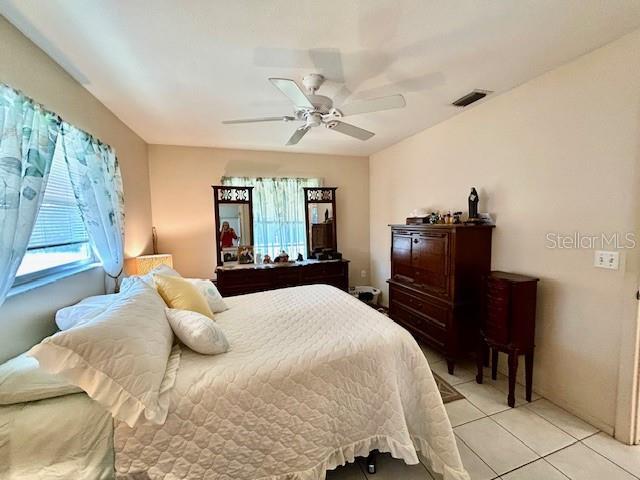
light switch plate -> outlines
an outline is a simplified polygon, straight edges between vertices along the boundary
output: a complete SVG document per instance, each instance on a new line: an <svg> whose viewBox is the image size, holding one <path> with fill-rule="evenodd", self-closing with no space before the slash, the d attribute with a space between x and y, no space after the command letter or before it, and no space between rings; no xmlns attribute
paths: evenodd
<svg viewBox="0 0 640 480"><path fill-rule="evenodd" d="M619 270L619 252L611 251L595 251L594 262L594 267L615 270Z"/></svg>

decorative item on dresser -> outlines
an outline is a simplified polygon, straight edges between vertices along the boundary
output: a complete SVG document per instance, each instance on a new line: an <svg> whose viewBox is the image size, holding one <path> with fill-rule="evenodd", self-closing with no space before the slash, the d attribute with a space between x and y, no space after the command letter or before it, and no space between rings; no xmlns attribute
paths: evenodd
<svg viewBox="0 0 640 480"><path fill-rule="evenodd" d="M463 352L475 348L478 330L483 279L490 271L492 225L432 224L415 225L391 225L391 277L389 281L389 316L405 327L417 337L442 353L446 358L449 373L453 375L455 360Z"/></svg>
<svg viewBox="0 0 640 480"><path fill-rule="evenodd" d="M532 393L534 338L535 332L535 322L537 278L517 274L494 271L487 277L483 313L483 320L479 340L477 360L478 364L477 383L483 383L483 364L490 348L492 352L492 379L497 379L498 351L508 353L509 386L508 405L513 408L515 404L514 394L518 362L518 355L525 354L526 400L530 402Z"/></svg>
<svg viewBox="0 0 640 480"><path fill-rule="evenodd" d="M307 260L302 262L277 263L261 265L240 265L229 267L222 266L216 269L217 278L216 283L218 289L223 297L245 294L301 285L322 284L328 284L348 292L348 260L331 260L327 261Z"/></svg>

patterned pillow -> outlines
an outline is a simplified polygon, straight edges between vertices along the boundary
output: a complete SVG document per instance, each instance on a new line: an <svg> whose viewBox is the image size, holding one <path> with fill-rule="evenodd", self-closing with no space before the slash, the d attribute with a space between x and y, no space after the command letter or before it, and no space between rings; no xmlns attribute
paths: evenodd
<svg viewBox="0 0 640 480"><path fill-rule="evenodd" d="M175 335L179 338L181 342L194 351L201 354L212 355L223 353L229 351L229 344L221 328L213 321L209 318L199 313L187 310L183 310L167 308L166 313L167 318Z"/></svg>
<svg viewBox="0 0 640 480"><path fill-rule="evenodd" d="M229 309L214 283L209 280L189 278L188 281L198 288L200 292L206 299L209 306L213 313L219 313Z"/></svg>

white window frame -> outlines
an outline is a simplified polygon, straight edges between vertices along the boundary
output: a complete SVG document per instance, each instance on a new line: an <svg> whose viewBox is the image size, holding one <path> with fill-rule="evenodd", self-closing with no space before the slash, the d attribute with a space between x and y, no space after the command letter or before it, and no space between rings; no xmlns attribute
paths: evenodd
<svg viewBox="0 0 640 480"><path fill-rule="evenodd" d="M93 250L89 238L85 241L72 241L32 248L31 250L37 250L41 248L49 248L62 247L72 245L86 244L90 253L87 258L57 265L26 273L20 275L16 275L12 288L21 287L30 284L34 284L47 283L48 279L55 280L65 276L71 275L83 270L100 265L100 263ZM62 153L54 152L54 157L51 161L61 161L66 163ZM59 135L55 149L62 149L62 140ZM45 193L48 186L48 184L45 188ZM25 256L30 249L28 248ZM61 156L56 158L57 154Z"/></svg>
<svg viewBox="0 0 640 480"><path fill-rule="evenodd" d="M64 276L65 273L72 274L84 268L82 267L95 265L98 263L93 251L89 258L63 264L17 276L14 281L13 287L23 286L23 285L45 279L48 277L55 277ZM87 243L85 242L71 242L67 244L55 245L58 246L63 246L78 243Z"/></svg>

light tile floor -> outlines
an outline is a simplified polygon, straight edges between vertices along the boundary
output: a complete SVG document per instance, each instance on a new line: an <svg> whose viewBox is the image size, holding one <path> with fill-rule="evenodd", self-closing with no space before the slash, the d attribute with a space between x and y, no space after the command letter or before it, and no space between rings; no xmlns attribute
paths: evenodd
<svg viewBox="0 0 640 480"><path fill-rule="evenodd" d="M456 366L455 376L448 375L445 361L438 353L422 347L432 369L467 397L445 405L452 424L463 463L473 480L613 480L640 479L640 446L629 447L617 441L538 395L534 395L532 404L524 400L524 387L518 385L516 393L516 408L510 409L506 403L507 379L503 374L495 381L491 380L489 370L485 371L484 385L475 384L475 367L471 361ZM327 473L327 480L440 480L439 476L430 472L424 464L409 466L387 454L379 454L377 474L368 474L363 460Z"/></svg>

